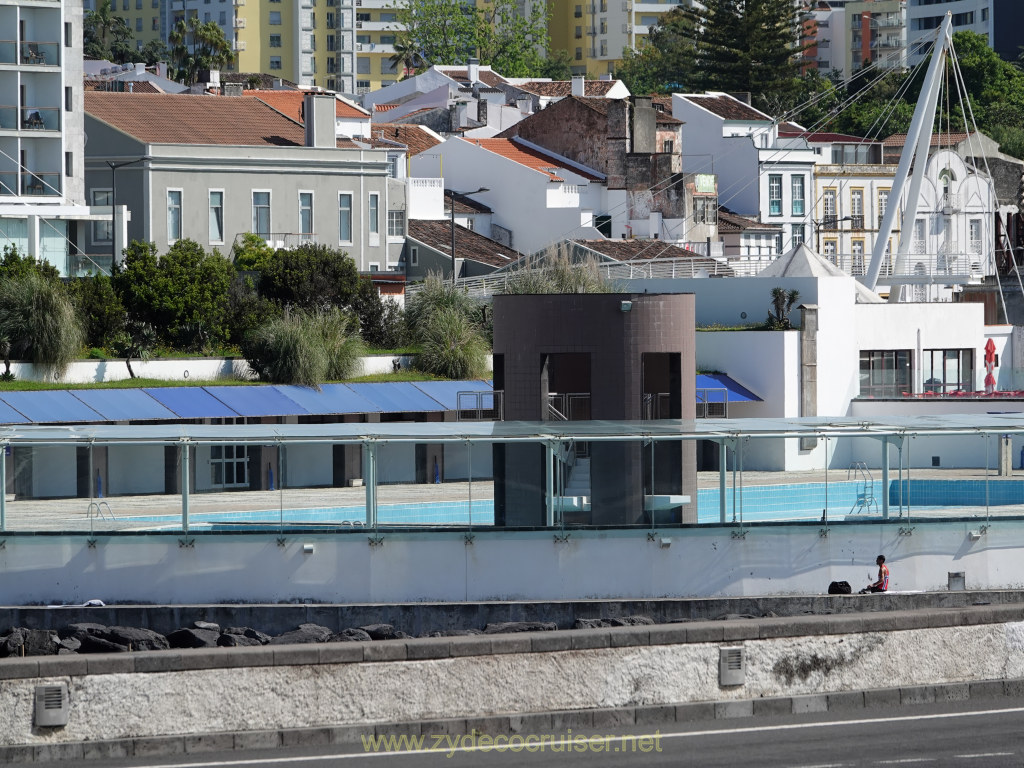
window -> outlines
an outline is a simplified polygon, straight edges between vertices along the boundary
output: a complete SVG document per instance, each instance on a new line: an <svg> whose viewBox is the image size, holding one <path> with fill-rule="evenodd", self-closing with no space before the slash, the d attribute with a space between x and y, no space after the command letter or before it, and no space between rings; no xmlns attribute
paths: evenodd
<svg viewBox="0 0 1024 768"><path fill-rule="evenodd" d="M122 5L122 10L124 11L128 11L129 9L129 0L123 0ZM112 5L111 10L113 10L113 2Z"/></svg>
<svg viewBox="0 0 1024 768"><path fill-rule="evenodd" d="M583 14L581 5L576 5L574 9L574 18L582 18Z"/></svg>
<svg viewBox="0 0 1024 768"><path fill-rule="evenodd" d="M837 192L836 188L827 188L823 190L822 199L822 228L827 229L838 229L837 204Z"/></svg>
<svg viewBox="0 0 1024 768"><path fill-rule="evenodd" d="M582 47L576 47L575 50L575 60L582 60L583 56L582 55Z"/></svg>
<svg viewBox="0 0 1024 768"><path fill-rule="evenodd" d="M582 26L576 26L575 29L575 33L574 35L575 39L582 39L583 36L582 31Z"/></svg>
<svg viewBox="0 0 1024 768"><path fill-rule="evenodd" d="M608 49L607 40L601 40L599 48L600 48L600 56L608 56Z"/></svg>
<svg viewBox="0 0 1024 768"><path fill-rule="evenodd" d="M271 195L269 191L254 191L252 194L252 232L264 236L268 236L271 232L271 222L270 201Z"/></svg>
<svg viewBox="0 0 1024 768"><path fill-rule="evenodd" d="M389 237L402 237L405 233L405 212L401 210L388 210L387 225L388 229L387 233Z"/></svg>
<svg viewBox="0 0 1024 768"><path fill-rule="evenodd" d="M158 9L160 6L160 0L152 0L151 3L151 7L154 9Z"/></svg>
<svg viewBox="0 0 1024 768"><path fill-rule="evenodd" d="M227 19L226 18L226 11L220 11L218 18L218 24L223 27L226 26Z"/></svg>
<svg viewBox="0 0 1024 768"><path fill-rule="evenodd" d="M782 174L770 174L768 187L769 205L769 215L774 216L782 216Z"/></svg>
<svg viewBox="0 0 1024 768"><path fill-rule="evenodd" d="M783 235L781 231L776 234L774 240L774 248L776 254L781 254L783 251Z"/></svg>
<svg viewBox="0 0 1024 768"><path fill-rule="evenodd" d="M792 202L792 216L803 216L805 212L805 177L802 175L794 175L791 180Z"/></svg>
<svg viewBox="0 0 1024 768"><path fill-rule="evenodd" d="M896 350L861 351L859 369L860 397L879 397L888 398L899 397L911 391L912 351L908 349Z"/></svg>
<svg viewBox="0 0 1024 768"><path fill-rule="evenodd" d="M152 19L151 27L151 31L159 31L160 25L160 21L159 17L155 16Z"/></svg>
<svg viewBox="0 0 1024 768"><path fill-rule="evenodd" d="M281 11L271 11L269 14L269 25L281 25Z"/></svg>
<svg viewBox="0 0 1024 768"><path fill-rule="evenodd" d="M64 105L65 111L72 111L73 105L73 92L71 87L65 87L64 92Z"/></svg>
<svg viewBox="0 0 1024 768"><path fill-rule="evenodd" d="M271 34L269 37L269 47L274 48L282 48L281 38L281 34Z"/></svg>
<svg viewBox="0 0 1024 768"><path fill-rule="evenodd" d="M65 47L71 47L72 43L72 26L70 22L64 22L64 43Z"/></svg>
<svg viewBox="0 0 1024 768"><path fill-rule="evenodd" d="M851 190L850 210L851 224L852 229L864 229L864 190L859 188Z"/></svg>
<svg viewBox="0 0 1024 768"><path fill-rule="evenodd" d="M223 191L217 190L211 190L209 193L209 241L212 243L223 243L224 239L223 210Z"/></svg>
<svg viewBox="0 0 1024 768"><path fill-rule="evenodd" d="M299 192L299 231L304 241L312 240L313 231L313 192Z"/></svg>
<svg viewBox="0 0 1024 768"><path fill-rule="evenodd" d="M805 242L805 228L803 224L793 224L791 227L791 233L792 241L791 246L795 247Z"/></svg>
<svg viewBox="0 0 1024 768"><path fill-rule="evenodd" d="M336 28L336 17L334 12L327 12L326 17L326 26L330 29Z"/></svg>
<svg viewBox="0 0 1024 768"><path fill-rule="evenodd" d="M864 253L865 243L863 239L853 239L851 246L851 274L854 276L863 276L865 272Z"/></svg>
<svg viewBox="0 0 1024 768"><path fill-rule="evenodd" d="M142 17L137 17L135 20L135 28L136 32L143 32L143 21Z"/></svg>
<svg viewBox="0 0 1024 768"><path fill-rule="evenodd" d="M357 59L357 74L370 74L370 59L368 58L361 57ZM369 84L367 80L367 88Z"/></svg>
<svg viewBox="0 0 1024 768"><path fill-rule="evenodd" d="M269 63L269 70L278 70L282 69L282 64L280 56L271 56Z"/></svg>
<svg viewBox="0 0 1024 768"><path fill-rule="evenodd" d="M314 51L316 50L316 39L315 34L310 34L309 39L309 50Z"/></svg>
<svg viewBox="0 0 1024 768"><path fill-rule="evenodd" d="M958 391L974 391L974 349L933 349L923 351L922 368L922 379L925 392L943 394Z"/></svg>
<svg viewBox="0 0 1024 768"><path fill-rule="evenodd" d="M94 243L110 243L112 239L112 221L94 221L92 224L92 239ZM110 206L112 199L110 189L93 189L91 192L91 204L94 206Z"/></svg>
<svg viewBox="0 0 1024 768"><path fill-rule="evenodd" d="M600 19L599 31L601 35L607 34L607 19L604 17Z"/></svg>
<svg viewBox="0 0 1024 768"><path fill-rule="evenodd" d="M881 226L881 222L887 210L888 199L890 193L890 189L879 189L877 195L877 203L879 227Z"/></svg>
<svg viewBox="0 0 1024 768"><path fill-rule="evenodd" d="M379 193L372 193L369 195L368 208L368 230L371 235L375 234L379 234Z"/></svg>
<svg viewBox="0 0 1024 768"><path fill-rule="evenodd" d="M339 241L343 243L352 243L352 193L339 193Z"/></svg>
<svg viewBox="0 0 1024 768"><path fill-rule="evenodd" d="M410 266L418 266L418 247L412 246L410 249Z"/></svg>
<svg viewBox="0 0 1024 768"><path fill-rule="evenodd" d="M248 487L249 483L247 475L248 463L247 447L243 445L211 445L210 452L211 486L219 487ZM245 419L240 417L237 422L244 423ZM234 419L226 419L222 421L232 423ZM222 420L216 419L213 421L218 422Z"/></svg>
<svg viewBox="0 0 1024 768"><path fill-rule="evenodd" d="M168 242L173 243L181 238L181 232L182 194L181 190L167 190L167 236Z"/></svg>
<svg viewBox="0 0 1024 768"><path fill-rule="evenodd" d="M64 152L65 162L65 176L69 177L74 175L74 169L73 152Z"/></svg>
<svg viewBox="0 0 1024 768"><path fill-rule="evenodd" d="M694 199L694 219L695 223L715 224L717 220L717 198L713 197L697 196Z"/></svg>
<svg viewBox="0 0 1024 768"><path fill-rule="evenodd" d="M135 6L136 10L142 10L143 5L142 0L136 0Z"/></svg>
<svg viewBox="0 0 1024 768"><path fill-rule="evenodd" d="M823 242L821 255L833 264L837 264L837 241L833 239L825 239Z"/></svg>

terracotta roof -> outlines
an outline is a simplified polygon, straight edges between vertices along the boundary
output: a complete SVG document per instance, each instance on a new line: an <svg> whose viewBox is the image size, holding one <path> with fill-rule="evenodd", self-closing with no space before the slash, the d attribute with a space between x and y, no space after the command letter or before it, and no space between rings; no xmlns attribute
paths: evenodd
<svg viewBox="0 0 1024 768"><path fill-rule="evenodd" d="M85 94L85 111L90 115L146 143L261 146L266 145L303 146L305 142L304 127L256 99L188 95L111 93L88 90Z"/></svg>
<svg viewBox="0 0 1024 768"><path fill-rule="evenodd" d="M582 98L574 96L569 96L566 100L574 100L580 104L601 114L607 116L611 103L621 101L617 99L611 99L603 97L587 98ZM684 122L675 118L671 115L671 110L667 113L655 108L656 116L656 123L666 125L682 125Z"/></svg>
<svg viewBox="0 0 1024 768"><path fill-rule="evenodd" d="M252 79L255 78L259 81L259 89L274 89L276 81L280 81L282 86L292 89L297 88L297 84L274 75L259 73L241 73L220 71L220 81L222 85L226 83L240 83L247 87Z"/></svg>
<svg viewBox="0 0 1024 768"><path fill-rule="evenodd" d="M300 122L304 122L303 111L305 92L288 90L249 90L242 95L254 97L289 117ZM346 102L335 98L336 118L360 118L365 119L369 118L369 113Z"/></svg>
<svg viewBox="0 0 1024 768"><path fill-rule="evenodd" d="M371 132L372 137L385 139L405 145L408 149L409 156L415 155L432 148L443 142L435 134L424 126L413 123L408 124L374 123Z"/></svg>
<svg viewBox="0 0 1024 768"><path fill-rule="evenodd" d="M767 223L763 223L756 220L738 215L723 207L719 207L718 214L718 229L720 233L731 232L742 232L746 230L781 231L782 227L779 225Z"/></svg>
<svg viewBox="0 0 1024 768"><path fill-rule="evenodd" d="M738 100L723 94L718 95L694 95L686 96L687 100L725 119L732 120L771 122L771 118L750 106Z"/></svg>
<svg viewBox="0 0 1024 768"><path fill-rule="evenodd" d="M456 225L455 240L456 256L496 267L502 267L520 258L519 253L497 242L464 227ZM439 252L451 254L451 225L450 220L408 220L407 236Z"/></svg>
<svg viewBox="0 0 1024 768"><path fill-rule="evenodd" d="M682 247L659 240L642 238L632 239L608 239L574 240L575 243L617 261L649 260L656 259L675 259L686 258L715 269L717 273L722 273L722 264Z"/></svg>
<svg viewBox="0 0 1024 768"><path fill-rule="evenodd" d="M568 80L561 81L531 81L516 85L516 88L541 96L550 97L567 97L572 95L572 82ZM586 97L604 97L620 81L614 80L585 80L584 85L584 93Z"/></svg>
<svg viewBox="0 0 1024 768"><path fill-rule="evenodd" d="M506 79L488 67L481 66L478 75L480 82L492 87L507 83ZM461 82L469 82L469 74L467 68L457 68L445 66L438 66L434 68L452 79Z"/></svg>
<svg viewBox="0 0 1024 768"><path fill-rule="evenodd" d="M491 213L492 209L485 204L471 197L461 194L452 192L452 190L444 189L445 211L446 215L450 215L451 211L451 207L450 203L454 201L455 212L467 214L487 213Z"/></svg>
<svg viewBox="0 0 1024 768"><path fill-rule="evenodd" d="M603 181L601 177L560 159L519 143L514 139L493 138L489 139L471 139L461 138L481 148L499 155L546 175L550 181L560 182L564 181L559 171L571 171L578 175L593 181Z"/></svg>
<svg viewBox="0 0 1024 768"><path fill-rule="evenodd" d="M392 103L390 104L374 104L373 106L375 112L380 112L389 111L395 109L401 105Z"/></svg>
<svg viewBox="0 0 1024 768"><path fill-rule="evenodd" d="M965 141L969 138L969 134L965 132L948 132L939 134L932 133L930 146L935 147L950 147ZM882 144L886 147L904 147L908 134L902 133L900 134L894 134L884 139Z"/></svg>

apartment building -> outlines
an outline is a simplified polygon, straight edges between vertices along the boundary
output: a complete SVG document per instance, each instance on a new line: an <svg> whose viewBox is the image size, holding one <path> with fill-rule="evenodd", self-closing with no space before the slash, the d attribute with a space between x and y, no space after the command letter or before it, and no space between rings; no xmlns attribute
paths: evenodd
<svg viewBox="0 0 1024 768"><path fill-rule="evenodd" d="M805 25L806 38L810 46L803 54L809 66L817 68L825 77L837 71L847 76L868 63L874 63L883 68L896 69L905 67L907 63L907 39L906 0L833 0L816 4Z"/></svg>
<svg viewBox="0 0 1024 768"><path fill-rule="evenodd" d="M0 249L13 245L19 252L50 261L64 275L76 274L83 268L78 245L86 221L92 218L109 218L110 212L94 214L85 204L83 180L85 138L82 103L83 95L81 0L16 0L0 5L0 47Z"/></svg>

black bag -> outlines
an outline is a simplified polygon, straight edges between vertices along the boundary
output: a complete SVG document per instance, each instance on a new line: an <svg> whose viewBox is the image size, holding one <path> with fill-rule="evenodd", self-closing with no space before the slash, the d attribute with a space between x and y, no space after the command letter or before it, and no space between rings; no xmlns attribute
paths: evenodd
<svg viewBox="0 0 1024 768"><path fill-rule="evenodd" d="M828 593L831 594L852 594L852 589L848 581L834 581L829 584Z"/></svg>

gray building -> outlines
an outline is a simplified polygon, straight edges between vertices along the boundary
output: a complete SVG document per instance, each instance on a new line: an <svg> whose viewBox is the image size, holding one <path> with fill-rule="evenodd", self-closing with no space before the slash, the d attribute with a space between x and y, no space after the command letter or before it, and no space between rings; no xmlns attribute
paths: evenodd
<svg viewBox="0 0 1024 768"><path fill-rule="evenodd" d="M289 118L255 98L89 92L86 98L86 128L90 137L86 160L86 189L93 199L110 199L128 215L94 225L86 240L89 254L108 263L131 240L153 241L162 253L178 239L187 238L227 254L240 234L257 233L275 248L311 241L347 250L361 271L384 271L397 267L404 236L405 191L389 179L389 152L335 137L335 97L307 94L305 124Z"/></svg>

